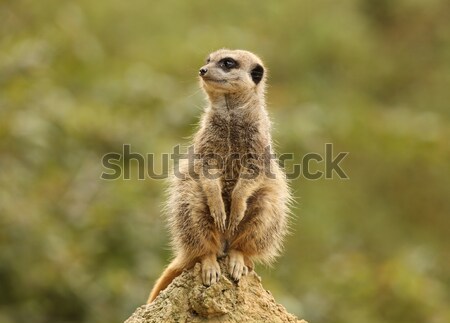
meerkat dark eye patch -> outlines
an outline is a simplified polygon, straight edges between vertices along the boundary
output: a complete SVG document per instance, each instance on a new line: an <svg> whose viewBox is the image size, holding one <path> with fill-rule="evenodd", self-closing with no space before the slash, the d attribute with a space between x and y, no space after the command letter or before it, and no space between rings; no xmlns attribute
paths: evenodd
<svg viewBox="0 0 450 323"><path fill-rule="evenodd" d="M251 71L250 73L253 81L254 81L255 84L257 84L262 80L264 73L264 69L261 65L257 64Z"/></svg>
<svg viewBox="0 0 450 323"><path fill-rule="evenodd" d="M229 57L228 57L221 59L218 64L220 65L219 66L226 70L229 70L234 68L238 68L239 64L233 59Z"/></svg>

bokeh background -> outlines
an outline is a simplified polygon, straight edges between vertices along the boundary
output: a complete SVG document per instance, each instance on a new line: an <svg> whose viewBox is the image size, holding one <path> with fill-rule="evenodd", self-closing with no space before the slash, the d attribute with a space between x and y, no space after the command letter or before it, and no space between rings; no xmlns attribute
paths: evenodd
<svg viewBox="0 0 450 323"><path fill-rule="evenodd" d="M335 152L350 152L342 164L350 179L292 180L296 202L290 235L284 253L273 268L258 268L266 288L290 311L312 322L432 322L450 322L450 15L450 2L444 0L240 1L49 0L43 1L0 1L0 322L121 322L145 301L152 284L169 260L168 237L161 214L165 183L159 180L138 180L135 163L131 167L132 180L101 181L101 157L107 152L122 152L123 144L130 144L134 152L166 154L193 132L205 102L197 81L197 72L209 52L222 47L248 49L260 55L270 70L268 102L279 152L291 152L300 157L309 152L323 153L325 143L333 143ZM158 157L155 168L162 168Z"/></svg>

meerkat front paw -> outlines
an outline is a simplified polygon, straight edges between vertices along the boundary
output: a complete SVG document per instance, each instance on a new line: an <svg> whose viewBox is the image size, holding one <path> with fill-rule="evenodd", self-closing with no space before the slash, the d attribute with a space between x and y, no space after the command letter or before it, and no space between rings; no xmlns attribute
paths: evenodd
<svg viewBox="0 0 450 323"><path fill-rule="evenodd" d="M210 206L210 213L216 225L220 232L225 232L226 222L226 213L225 208L223 202L221 203L215 204L214 206Z"/></svg>
<svg viewBox="0 0 450 323"><path fill-rule="evenodd" d="M229 254L228 255L228 271L229 273L235 281L239 281L241 277L247 275L248 273L248 269L244 262L244 257L242 253L242 252L235 250L230 250Z"/></svg>
<svg viewBox="0 0 450 323"><path fill-rule="evenodd" d="M245 200L240 199L238 200L232 200L230 214L230 219L228 227L232 234L236 230L239 224L242 220L244 217L246 209L246 204Z"/></svg>
<svg viewBox="0 0 450 323"><path fill-rule="evenodd" d="M204 257L201 261L202 269L202 281L204 285L209 286L219 281L221 273L220 267L218 263L215 255L209 255Z"/></svg>

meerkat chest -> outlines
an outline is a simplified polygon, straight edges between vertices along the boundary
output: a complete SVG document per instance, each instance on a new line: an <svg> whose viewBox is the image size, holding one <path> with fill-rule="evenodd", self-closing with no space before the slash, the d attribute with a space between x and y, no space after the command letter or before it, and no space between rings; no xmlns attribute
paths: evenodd
<svg viewBox="0 0 450 323"><path fill-rule="evenodd" d="M261 133L258 120L254 120L233 112L214 115L211 119L210 128L211 132L209 138L214 149L214 153L221 155L222 157L226 157L232 154L241 154L256 153L261 148Z"/></svg>
<svg viewBox="0 0 450 323"><path fill-rule="evenodd" d="M262 136L258 121L246 118L236 113L230 113L215 116L212 120L211 127L215 136L210 137L213 149L213 153L221 158L223 196L224 201L228 201L230 195L241 173L247 169L247 164L253 164L258 157L264 153L263 148Z"/></svg>

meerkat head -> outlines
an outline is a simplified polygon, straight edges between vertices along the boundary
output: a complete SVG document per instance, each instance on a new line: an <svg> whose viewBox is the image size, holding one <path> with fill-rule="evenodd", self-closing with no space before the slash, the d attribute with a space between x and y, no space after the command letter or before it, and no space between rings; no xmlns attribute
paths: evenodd
<svg viewBox="0 0 450 323"><path fill-rule="evenodd" d="M228 93L237 93L252 90L264 90L265 78L265 70L261 60L254 54L250 52L242 50L235 50L221 49L210 54L206 61L206 65L200 68L199 73L202 86L208 94L219 93L227 94Z"/></svg>

